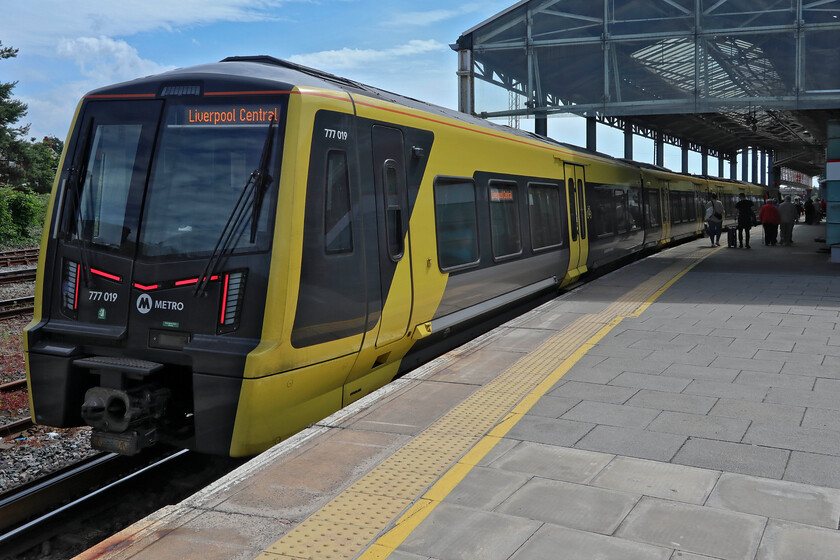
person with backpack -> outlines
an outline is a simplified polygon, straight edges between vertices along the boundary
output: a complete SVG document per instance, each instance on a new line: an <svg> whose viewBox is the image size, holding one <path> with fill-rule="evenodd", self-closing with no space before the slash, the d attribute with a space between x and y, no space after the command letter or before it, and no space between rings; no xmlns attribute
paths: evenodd
<svg viewBox="0 0 840 560"><path fill-rule="evenodd" d="M705 218L708 224L709 230L709 234L712 246L720 246L719 240L721 235L724 210L723 204L717 198L716 193L710 193L710 200L707 204Z"/></svg>

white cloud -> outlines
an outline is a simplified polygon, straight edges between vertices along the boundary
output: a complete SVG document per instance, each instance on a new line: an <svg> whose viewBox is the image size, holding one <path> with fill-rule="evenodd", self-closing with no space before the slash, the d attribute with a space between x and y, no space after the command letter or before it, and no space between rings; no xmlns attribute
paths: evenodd
<svg viewBox="0 0 840 560"><path fill-rule="evenodd" d="M346 48L299 55L294 55L289 58L292 62L328 71L338 71L355 68L360 68L401 58L438 51L445 52L449 50L448 46L438 41L432 40L412 40L405 44L386 49L377 50L373 49L356 49Z"/></svg>
<svg viewBox="0 0 840 560"><path fill-rule="evenodd" d="M435 24L460 16L472 13L481 10L486 10L486 6L476 3L461 5L455 9L442 9L425 11L405 12L401 12L386 23L390 26L425 26Z"/></svg>
<svg viewBox="0 0 840 560"><path fill-rule="evenodd" d="M163 29L170 30L190 25L204 25L220 21L245 22L276 20L275 9L290 0L147 0L140 2L116 2L112 0L87 0L80 2L61 0L32 0L25 2L7 2L3 7L3 43L20 49L44 54L63 38L85 36L128 36L138 33Z"/></svg>
<svg viewBox="0 0 840 560"><path fill-rule="evenodd" d="M124 41L101 36L99 37L81 37L71 40L62 40L58 45L57 54L62 57L72 59L77 65L83 75L87 77L94 87L156 73L171 69L140 57L137 50Z"/></svg>

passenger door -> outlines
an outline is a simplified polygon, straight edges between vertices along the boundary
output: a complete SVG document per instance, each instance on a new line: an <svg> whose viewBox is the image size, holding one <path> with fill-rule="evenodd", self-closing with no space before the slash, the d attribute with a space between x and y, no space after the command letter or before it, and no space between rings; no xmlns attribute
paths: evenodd
<svg viewBox="0 0 840 560"><path fill-rule="evenodd" d="M576 271L578 276L586 271L586 265L588 257L588 217L585 194L585 182L584 167L576 164L564 163L564 169L566 180L569 227L570 255L569 273Z"/></svg>
<svg viewBox="0 0 840 560"><path fill-rule="evenodd" d="M379 236L379 254L381 295L383 306L376 346L381 347L404 337L409 328L413 299L413 289L410 260L410 242L408 234L409 208L407 192L403 134L399 129L375 124L372 129L373 167L377 206L377 220Z"/></svg>

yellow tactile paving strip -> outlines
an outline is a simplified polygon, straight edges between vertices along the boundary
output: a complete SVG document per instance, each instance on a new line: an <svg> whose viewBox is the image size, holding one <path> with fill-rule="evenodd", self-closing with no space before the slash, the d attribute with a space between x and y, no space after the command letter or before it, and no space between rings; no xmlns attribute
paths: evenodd
<svg viewBox="0 0 840 560"><path fill-rule="evenodd" d="M631 290L599 313L583 316L551 338L466 399L319 510L256 557L262 560L295 559L351 559L380 560L389 556L546 392L603 337L626 317L638 316L672 284L714 251L695 251L682 256L678 261Z"/></svg>

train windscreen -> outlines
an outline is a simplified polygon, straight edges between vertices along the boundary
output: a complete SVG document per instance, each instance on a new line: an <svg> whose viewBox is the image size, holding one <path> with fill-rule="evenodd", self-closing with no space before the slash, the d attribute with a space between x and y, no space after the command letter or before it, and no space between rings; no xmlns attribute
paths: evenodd
<svg viewBox="0 0 840 560"><path fill-rule="evenodd" d="M271 225L269 200L259 201L260 196L273 197L279 166L276 161L279 143L268 136L277 135L282 112L279 103L249 104L185 104L169 104L165 108L145 201L141 227L139 256L152 258L176 256L183 257L210 255L223 233L232 235L231 253L268 249ZM273 175L264 196L255 187L253 173L264 167L263 174ZM252 234L251 218L257 214L257 225ZM258 206L262 211L253 212L255 201ZM266 150L273 152L262 156Z"/></svg>

